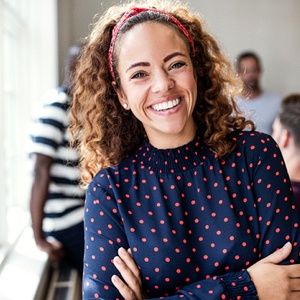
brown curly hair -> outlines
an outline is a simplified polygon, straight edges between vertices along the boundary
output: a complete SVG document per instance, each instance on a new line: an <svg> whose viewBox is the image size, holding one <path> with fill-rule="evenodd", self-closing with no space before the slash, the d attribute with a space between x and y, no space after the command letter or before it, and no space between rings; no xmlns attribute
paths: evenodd
<svg viewBox="0 0 300 300"><path fill-rule="evenodd" d="M153 7L167 12L177 18L190 34L194 41L196 54L191 56L197 76L198 94L193 116L205 142L221 158L234 150L235 144L229 135L234 130L242 130L246 128L255 129L255 124L241 116L234 100L235 95L240 89L241 85L233 71L230 63L221 52L215 39L203 29L204 23L200 16L193 14L181 3L174 1L144 0L111 7L97 22L82 52L73 79L72 96L73 100L71 108L72 121L70 129L74 140L78 141L80 156L80 163L82 174L82 182L87 185L96 173L102 168L117 164L126 156L132 153L141 143L145 136L145 131L142 124L131 112L122 108L112 85L112 78L109 71L108 54L113 29L124 13L134 6L147 7ZM146 16L130 20L133 26L139 22L161 22L173 28L182 36L190 50L191 44L176 24L164 16L157 14L154 19L152 13L142 12ZM113 63L118 85L117 63L118 55L118 39L117 37ZM118 37L122 35L126 30L119 29Z"/></svg>

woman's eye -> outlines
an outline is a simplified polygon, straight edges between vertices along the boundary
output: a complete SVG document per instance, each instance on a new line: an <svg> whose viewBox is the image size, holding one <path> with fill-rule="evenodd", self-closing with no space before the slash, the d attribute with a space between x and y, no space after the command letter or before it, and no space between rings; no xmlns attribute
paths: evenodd
<svg viewBox="0 0 300 300"><path fill-rule="evenodd" d="M145 73L141 72L137 72L139 73L136 73L130 78L135 79L142 78L146 76Z"/></svg>
<svg viewBox="0 0 300 300"><path fill-rule="evenodd" d="M174 63L172 66L171 64L171 68L176 69L181 68L181 67L186 65L186 63L182 62L178 62Z"/></svg>

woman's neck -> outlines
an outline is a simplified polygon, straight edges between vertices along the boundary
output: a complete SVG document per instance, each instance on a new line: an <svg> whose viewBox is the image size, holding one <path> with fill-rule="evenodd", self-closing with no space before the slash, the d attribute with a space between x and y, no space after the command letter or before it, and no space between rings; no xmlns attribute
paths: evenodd
<svg viewBox="0 0 300 300"><path fill-rule="evenodd" d="M177 148L181 146L185 145L190 142L194 139L197 131L197 127L195 123L193 123L188 129L183 131L184 132L177 133L175 134L158 132L149 134L147 133L149 141L151 145L158 149L168 149Z"/></svg>

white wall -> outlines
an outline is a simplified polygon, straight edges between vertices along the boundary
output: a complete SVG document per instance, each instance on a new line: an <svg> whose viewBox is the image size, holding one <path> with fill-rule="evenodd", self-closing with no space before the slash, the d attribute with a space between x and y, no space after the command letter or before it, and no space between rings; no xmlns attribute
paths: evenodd
<svg viewBox="0 0 300 300"><path fill-rule="evenodd" d="M201 14L206 21L209 30L218 39L227 55L233 61L239 52L246 50L255 50L260 56L264 67L263 82L264 87L283 95L295 91L300 92L300 59L298 54L300 49L300 0L253 0L249 1L233 0L189 0L190 7ZM77 42L88 34L90 25L95 14L100 13L110 5L120 1L102 0L66 0L58 1L59 13L59 29L61 29L59 42L60 48L60 63L62 63L62 58L70 44Z"/></svg>
<svg viewBox="0 0 300 300"><path fill-rule="evenodd" d="M96 20L98 16L114 3L119 3L119 1L115 0L57 0L58 12L58 32L59 54L59 81L62 82L64 74L64 63L68 49L71 45L83 42L90 32L91 26Z"/></svg>

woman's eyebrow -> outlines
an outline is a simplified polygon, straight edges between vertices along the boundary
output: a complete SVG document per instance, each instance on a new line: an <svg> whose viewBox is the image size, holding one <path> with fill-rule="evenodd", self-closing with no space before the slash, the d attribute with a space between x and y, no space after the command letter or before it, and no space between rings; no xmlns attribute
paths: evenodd
<svg viewBox="0 0 300 300"><path fill-rule="evenodd" d="M150 63L146 62L138 62L136 63L135 63L129 66L126 70L127 73L130 69L140 66L150 66Z"/></svg>
<svg viewBox="0 0 300 300"><path fill-rule="evenodd" d="M182 56L186 57L186 55L180 52L175 52L173 53L172 53L166 56L163 60L165 62L166 62L176 56Z"/></svg>

